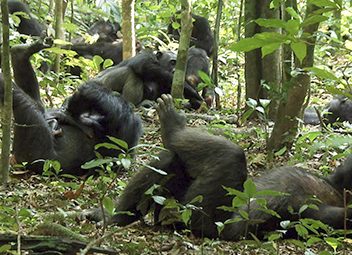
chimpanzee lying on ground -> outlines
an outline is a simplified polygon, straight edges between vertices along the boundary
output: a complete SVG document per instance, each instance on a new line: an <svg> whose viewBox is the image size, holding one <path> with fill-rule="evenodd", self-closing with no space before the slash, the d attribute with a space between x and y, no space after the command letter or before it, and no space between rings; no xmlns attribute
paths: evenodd
<svg viewBox="0 0 352 255"><path fill-rule="evenodd" d="M168 52L163 53L159 52L155 54L149 51L144 51L131 58L122 62L118 65L107 69L101 72L94 80L115 91L120 92L125 99L137 106L144 103L143 100L154 100L162 94L171 92L171 87L176 58L175 54ZM186 98L195 101L200 102L203 100L196 90L186 82L184 89L184 94Z"/></svg>
<svg viewBox="0 0 352 255"><path fill-rule="evenodd" d="M333 124L337 122L342 122L346 121L352 123L352 101L346 97L344 96L335 96L331 101L323 112L322 115L322 119L325 124ZM309 108L307 108L304 112L304 123L306 124L310 124L315 125L320 124L320 121L317 113Z"/></svg>
<svg viewBox="0 0 352 255"><path fill-rule="evenodd" d="M246 160L242 149L224 138L211 135L195 129L186 127L184 117L174 110L171 95L163 95L156 103L161 125L161 134L164 146L169 151L159 154L160 161L154 161L149 165L167 172L166 177L148 168L142 169L132 177L121 196L116 201L116 213L109 222L122 226L129 224L137 220L154 208L151 199L147 199L145 193L153 184L158 184L164 187L160 195L167 197L173 197L183 204L187 204L198 195L203 195L203 200L198 204L203 210L196 210L192 212L190 228L195 235L214 238L218 236L216 229L215 222L219 221L223 222L239 215L217 208L222 205L231 206L231 198L225 195L224 186L242 190L242 186L247 177ZM299 167L283 167L272 171L254 180L257 190L275 190L289 194L281 196L266 196L267 207L277 212L281 216L281 220L258 209L255 199L251 201L249 218L255 220L259 225L249 225L249 231L260 236L264 231L268 231L278 228L280 221L289 219L294 220L294 216L289 213L288 209L290 205L296 213L303 204L312 203L308 200L314 196L322 202L317 204L318 210L307 208L300 216L319 220L336 228L342 228L344 222L343 189L352 189L352 156L351 156L326 179L310 174ZM226 225L220 237L227 240L239 240L246 231L246 221L242 221ZM101 220L101 213L97 210L92 210L82 215L95 220ZM352 211L348 208L347 217L352 217ZM132 212L134 215L120 214L126 211ZM159 209L154 212L158 215Z"/></svg>
<svg viewBox="0 0 352 255"><path fill-rule="evenodd" d="M212 55L214 45L214 41L212 32L209 23L209 21L204 17L193 14L192 13L193 23L193 27L191 37L191 42L190 46L195 46L196 48L200 48L205 50L208 56ZM174 29L172 25L173 21L172 23L168 25L168 29L167 34L171 37L177 40L179 40L180 35L180 31L178 29ZM181 24L180 18L175 20L180 24Z"/></svg>
<svg viewBox="0 0 352 255"><path fill-rule="evenodd" d="M137 145L141 132L141 121L132 111L128 103L120 97L114 95L111 91L92 81L88 82L80 87L68 100L66 109L57 109L45 110L40 98L39 85L32 66L29 59L31 55L51 45L47 39L46 42L38 41L30 45L19 45L11 48L12 62L15 82L13 94L14 132L13 151L17 162L31 162L42 159L51 159L60 161L63 170L72 174L82 174L80 166L87 161L95 158L94 146L107 140L107 135L116 137L125 141L131 147ZM104 156L112 156L119 153L115 151L98 150ZM1 100L3 98L3 81L1 78L0 91ZM33 169L40 170L42 162L38 162L39 166L33 163Z"/></svg>

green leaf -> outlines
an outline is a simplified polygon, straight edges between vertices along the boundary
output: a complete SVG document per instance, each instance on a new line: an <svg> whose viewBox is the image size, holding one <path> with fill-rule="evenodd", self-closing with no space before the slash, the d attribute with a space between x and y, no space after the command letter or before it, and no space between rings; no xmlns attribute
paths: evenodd
<svg viewBox="0 0 352 255"><path fill-rule="evenodd" d="M248 212L247 212L243 210L239 210L239 213L242 218L246 220L249 220L249 216Z"/></svg>
<svg viewBox="0 0 352 255"><path fill-rule="evenodd" d="M272 53L276 50L281 46L281 43L272 43L270 44L264 45L261 50L262 54L262 58L263 58L267 55L268 55Z"/></svg>
<svg viewBox="0 0 352 255"><path fill-rule="evenodd" d="M338 6L334 1L326 0L308 0L308 3L313 4L319 7L330 7L337 8Z"/></svg>
<svg viewBox="0 0 352 255"><path fill-rule="evenodd" d="M251 38L245 38L236 43L232 44L229 48L233 51L241 51L246 52L262 47L264 44L265 43L261 40L253 37Z"/></svg>
<svg viewBox="0 0 352 255"><path fill-rule="evenodd" d="M291 48L296 56L299 60L301 63L305 57L307 53L307 47L305 43L303 42L291 42Z"/></svg>
<svg viewBox="0 0 352 255"><path fill-rule="evenodd" d="M280 156L285 155L283 154L287 151L287 147L285 146L283 147L279 150L274 153L275 156Z"/></svg>
<svg viewBox="0 0 352 255"><path fill-rule="evenodd" d="M286 26L286 22L282 20L278 19L268 19L260 18L255 20L255 22L259 25L263 27L270 28L284 28Z"/></svg>
<svg viewBox="0 0 352 255"><path fill-rule="evenodd" d="M130 168L131 164L131 160L127 158L122 158L121 161L121 163L124 168L124 169L128 170Z"/></svg>
<svg viewBox="0 0 352 255"><path fill-rule="evenodd" d="M261 190L259 191L258 191L256 195L257 197L260 196L272 196L270 197L279 196L285 196L289 195L289 194L278 191L272 190Z"/></svg>
<svg viewBox="0 0 352 255"><path fill-rule="evenodd" d="M324 238L324 240L329 246L333 248L334 252L336 252L337 247L341 244L338 239L330 237L326 237L328 238Z"/></svg>
<svg viewBox="0 0 352 255"><path fill-rule="evenodd" d="M85 163L81 166L83 170L84 169L90 169L98 167L111 162L114 160L110 158L105 158L103 159L94 159Z"/></svg>
<svg viewBox="0 0 352 255"><path fill-rule="evenodd" d="M299 14L291 7L289 7L285 9L287 13L289 13L293 18L297 20L301 20L301 18Z"/></svg>
<svg viewBox="0 0 352 255"><path fill-rule="evenodd" d="M317 67L307 67L309 68L304 68L305 71L309 71L311 72L319 78L322 79L326 79L338 81L339 80L334 74L327 70L322 69Z"/></svg>
<svg viewBox="0 0 352 255"><path fill-rule="evenodd" d="M184 210L181 214L181 218L183 222L184 223L186 224L184 225L188 225L188 224L191 218L192 214L192 210L186 209L188 210Z"/></svg>
<svg viewBox="0 0 352 255"><path fill-rule="evenodd" d="M271 101L270 99L259 99L259 103L265 108L267 108Z"/></svg>
<svg viewBox="0 0 352 255"><path fill-rule="evenodd" d="M158 205L163 205L166 199L165 197L159 196L152 196L153 199L155 203L160 204Z"/></svg>
<svg viewBox="0 0 352 255"><path fill-rule="evenodd" d="M252 198L255 197L256 193L256 187L252 179L250 178L246 180L243 186L244 186L244 193L248 195L248 197Z"/></svg>
<svg viewBox="0 0 352 255"><path fill-rule="evenodd" d="M301 225L297 224L296 226L295 224L295 229L299 236L304 237L306 237L308 234L308 232L306 228Z"/></svg>
<svg viewBox="0 0 352 255"><path fill-rule="evenodd" d="M301 23L301 27L305 27L310 25L322 22L328 20L328 17L321 15L313 15L308 17Z"/></svg>
<svg viewBox="0 0 352 255"><path fill-rule="evenodd" d="M126 142L123 140L116 138L117 137L108 136L109 140L110 140L121 147L122 148L127 151L128 150L128 146L127 142Z"/></svg>
<svg viewBox="0 0 352 255"><path fill-rule="evenodd" d="M160 169L158 169L149 165L143 164L143 166L144 166L155 172L160 173L158 174L165 175L166 177L167 174L168 173Z"/></svg>
<svg viewBox="0 0 352 255"><path fill-rule="evenodd" d="M113 215L114 213L115 208L114 205L114 201L109 197L104 197L103 199L103 203L104 209L110 214L108 215Z"/></svg>
<svg viewBox="0 0 352 255"><path fill-rule="evenodd" d="M98 150L100 148L112 149L117 151L121 151L121 148L118 146L114 144L110 143L101 143L94 146L95 150Z"/></svg>
<svg viewBox="0 0 352 255"><path fill-rule="evenodd" d="M298 34L298 33L300 29L300 22L298 20L292 19L294 20L289 20L286 25L285 28L285 29L290 35L294 35Z"/></svg>
<svg viewBox="0 0 352 255"><path fill-rule="evenodd" d="M12 246L10 244L6 244L1 246L0 247L0 253L5 254L6 254L6 252L11 250Z"/></svg>
<svg viewBox="0 0 352 255"><path fill-rule="evenodd" d="M110 59L105 59L103 63L103 69L105 69L109 67L114 65L114 62Z"/></svg>
<svg viewBox="0 0 352 255"><path fill-rule="evenodd" d="M95 55L92 60L93 60L94 67L96 70L100 70L100 66L104 61L104 60L101 56Z"/></svg>
<svg viewBox="0 0 352 255"><path fill-rule="evenodd" d="M323 240L317 237L313 237L315 236L311 237L307 240L306 244L307 242L307 246L310 246L314 244L322 241Z"/></svg>

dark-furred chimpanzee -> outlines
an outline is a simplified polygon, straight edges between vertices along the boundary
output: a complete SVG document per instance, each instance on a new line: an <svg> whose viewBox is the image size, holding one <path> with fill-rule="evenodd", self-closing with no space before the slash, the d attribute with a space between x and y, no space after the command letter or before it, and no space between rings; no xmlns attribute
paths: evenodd
<svg viewBox="0 0 352 255"><path fill-rule="evenodd" d="M143 51L131 58L122 62L118 65L107 69L101 72L94 80L115 91L120 92L125 99L137 106L141 104L145 99L150 100L154 100L163 93L170 93L175 63L174 55L169 52L163 53L159 52L155 54L149 51ZM194 88L192 88L189 84L185 83L184 91L186 99L194 98L201 101L202 99Z"/></svg>
<svg viewBox="0 0 352 255"><path fill-rule="evenodd" d="M14 14L16 12L21 12L26 13L28 17L23 17L22 15L18 15L20 19L20 22L17 28L18 32L22 34L33 36L41 36L45 30L45 26L41 24L38 20L33 17L28 6L20 1L16 0L9 0L8 3L9 12L10 14Z"/></svg>
<svg viewBox="0 0 352 255"><path fill-rule="evenodd" d="M199 73L200 71L208 75L209 77L210 73L210 70L209 72L210 65L209 60L206 53L204 49L192 47L188 50L187 64L186 71L186 81L191 85L198 91L197 87L201 81L201 79ZM211 107L214 97L214 90L210 88L205 87L202 91L202 96L209 107Z"/></svg>
<svg viewBox="0 0 352 255"><path fill-rule="evenodd" d="M333 123L338 123L346 121L352 123L352 101L344 96L335 96L325 108L322 113L322 121L326 124L334 124L333 127L337 125ZM304 123L307 124L316 125L320 124L318 113L314 109L308 108L304 112Z"/></svg>
<svg viewBox="0 0 352 255"><path fill-rule="evenodd" d="M121 27L119 23L117 22L113 22L101 20L97 20L99 21L94 22L92 26L87 30L88 34L93 35L93 36L97 34L98 38L97 42L113 42L120 38L118 35L118 32L121 31Z"/></svg>
<svg viewBox="0 0 352 255"><path fill-rule="evenodd" d="M193 233L199 236L209 237L213 238L218 236L215 223L219 221L223 222L239 215L217 208L222 205L231 205L231 198L225 195L224 186L241 190L247 177L246 160L242 149L224 138L211 135L193 128L185 127L185 118L174 110L171 95L163 95L158 101L157 109L161 125L161 134L164 147L169 150L159 155L159 161L154 161L149 165L167 172L166 177L148 168L142 169L132 177L121 196L116 199L116 213L108 222L123 226L131 223L145 215L152 206L152 201L146 199L145 192L154 184L161 184L168 192L161 195L166 196L172 196L182 204L186 204L199 195L204 196L199 206L203 209L192 211L190 227ZM352 188L352 156L349 156L345 162L340 166L327 178L318 177L298 167L282 167L254 179L257 191L266 190L279 191L285 194L281 196L265 196L268 209L272 209L280 215L280 219L272 215L259 210L255 200L251 200L249 217L259 225L250 225L248 230L260 237L263 232L276 229L282 220L295 220L295 216L289 213L289 206L297 212L302 205L313 202L308 200L315 197L321 201L317 205L318 210L307 208L300 216L319 220L336 228L342 228L344 221L343 190ZM226 224L220 237L227 240L239 240L246 231L246 222L240 221L232 224ZM102 215L98 209L94 209L82 214L81 216L96 220L101 220ZM347 213L348 218L352 217L352 210L348 208ZM132 211L133 215L120 212ZM352 226L349 222L348 227Z"/></svg>
<svg viewBox="0 0 352 255"><path fill-rule="evenodd" d="M13 150L16 161L32 163L33 161L50 159L59 161L64 172L74 174L84 174L79 166L95 157L94 146L107 140L107 135L116 137L126 141L130 148L137 144L142 131L140 118L134 114L128 103L121 97L114 95L111 91L92 81L88 82L80 87L68 100L66 109L55 109L45 110L41 101L38 82L29 59L31 55L51 45L52 41L48 40L44 42L40 40L30 45L21 45L15 46L11 49L12 61L15 82L13 91L14 133ZM103 156L119 154L117 151L99 151ZM42 162L31 164L31 169L40 171ZM3 81L1 78L0 89L0 95L3 99Z"/></svg>
<svg viewBox="0 0 352 255"><path fill-rule="evenodd" d="M191 37L191 42L190 46L195 46L196 48L200 48L205 50L208 56L212 55L214 45L214 41L212 32L209 23L209 21L204 17L193 14L192 13L193 23L193 27ZM169 36L177 40L179 40L180 35L180 31L178 29L174 29L171 22L168 26L168 30L167 32ZM180 25L180 19L177 19L177 21Z"/></svg>

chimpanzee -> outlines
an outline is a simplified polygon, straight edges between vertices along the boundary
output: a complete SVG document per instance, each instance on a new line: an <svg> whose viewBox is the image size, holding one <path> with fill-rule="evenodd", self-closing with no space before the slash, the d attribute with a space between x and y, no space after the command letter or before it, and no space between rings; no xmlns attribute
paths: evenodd
<svg viewBox="0 0 352 255"><path fill-rule="evenodd" d="M94 22L92 26L87 30L88 34L93 35L97 34L99 36L97 42L113 42L120 38L118 35L118 32L121 31L121 27L119 23L117 22L113 22L101 20L97 20L99 21Z"/></svg>
<svg viewBox="0 0 352 255"><path fill-rule="evenodd" d="M200 48L205 50L208 56L212 55L214 45L214 41L212 32L209 23L209 21L204 17L193 14L192 13L193 23L193 27L191 37L191 46L195 46L196 48ZM176 29L173 28L172 23L168 25L168 30L167 32L169 36L177 40L179 40L180 35L180 31ZM180 23L180 19L176 19L177 22ZM175 21L174 19L173 22Z"/></svg>
<svg viewBox="0 0 352 255"><path fill-rule="evenodd" d="M118 65L107 69L101 72L94 80L115 91L120 92L125 99L137 106L141 104L145 99L154 100L163 93L170 93L175 63L174 55L169 52L163 53L159 52L155 54L152 52L146 50L129 59L122 62ZM202 101L202 99L194 88L192 88L189 84L185 83L184 93L186 98Z"/></svg>
<svg viewBox="0 0 352 255"><path fill-rule="evenodd" d="M352 123L352 101L344 96L335 96L326 107L323 111L322 115L322 119L325 124L334 124L333 127L338 125L338 123L346 121ZM304 124L310 124L315 125L320 124L319 116L314 110L307 108L304 112Z"/></svg>
<svg viewBox="0 0 352 255"><path fill-rule="evenodd" d="M344 96L335 96L329 104L326 111L327 112L324 116L324 122L327 124L331 123L330 124L334 123L338 121L340 122L347 121L351 123L352 123L352 101L346 97Z"/></svg>
<svg viewBox="0 0 352 255"><path fill-rule="evenodd" d="M149 165L166 172L167 176L159 174L149 168L142 169L132 177L121 196L116 201L116 213L108 222L122 226L132 223L146 214L152 207L153 202L146 199L145 192L155 184L162 185L165 189L161 195L175 197L181 204L186 204L199 195L203 196L203 200L198 205L203 209L192 211L190 228L195 235L214 238L218 236L214 222L235 218L238 214L222 210L217 207L231 205L231 198L225 195L224 187L234 188L241 191L247 176L246 159L242 149L224 138L210 135L196 129L185 127L185 117L175 111L171 95L162 95L161 99L157 99L157 110L161 125L161 134L164 147L169 150L159 155L159 161L153 162ZM314 197L322 201L316 205L318 210L308 208L301 213L301 217L307 217L319 220L336 228L342 228L344 222L343 189L352 189L352 156L349 156L345 162L340 166L326 179L309 173L300 167L282 167L254 179L257 191L268 190L283 192L282 196L274 196L266 195L267 208L275 211L282 217L280 219L259 209L255 199L251 200L249 216L257 225L249 225L249 231L260 236L263 232L272 230L279 226L281 220L295 220L296 217L289 213L290 206L296 213L303 204L312 203L309 199ZM241 221L226 225L220 237L227 240L239 240L246 231L246 222ZM102 216L99 210L95 209L83 213L83 216L94 220L100 220ZM352 217L352 209L347 209L347 217ZM127 211L134 215L120 213ZM351 222L347 225L351 228Z"/></svg>
<svg viewBox="0 0 352 255"><path fill-rule="evenodd" d="M29 16L24 18L21 14L20 16L19 14L20 22L17 28L18 32L22 34L33 36L41 36L42 34L45 30L46 29L44 25L39 22L38 20L33 17L28 6L20 1L16 0L9 0L8 3L9 13L12 14L16 12L21 12L25 13Z"/></svg>
<svg viewBox="0 0 352 255"><path fill-rule="evenodd" d="M14 132L13 151L17 162L29 162L50 159L59 161L65 173L78 174L84 173L80 166L87 161L95 158L94 146L107 140L107 135L116 137L125 141L131 147L137 144L142 131L140 118L134 114L128 103L122 98L113 94L110 90L93 81L89 81L78 89L67 101L67 109L53 109L45 110L40 98L38 81L29 59L31 55L51 45L52 41L48 40L40 40L30 45L18 45L11 48L12 62L15 82L13 94ZM103 156L113 156L120 152L103 150L98 152ZM30 169L40 170L41 161L31 165ZM0 88L3 93L3 79Z"/></svg>
<svg viewBox="0 0 352 255"><path fill-rule="evenodd" d="M200 48L191 47L188 51L187 65L186 72L186 81L196 89L197 89L198 84L202 81L199 75L199 71L203 72L209 76L210 74L209 67L210 65L209 60L206 54L205 50L204 50ZM214 97L214 92L211 88L205 87L202 92L202 96L209 107L211 107Z"/></svg>

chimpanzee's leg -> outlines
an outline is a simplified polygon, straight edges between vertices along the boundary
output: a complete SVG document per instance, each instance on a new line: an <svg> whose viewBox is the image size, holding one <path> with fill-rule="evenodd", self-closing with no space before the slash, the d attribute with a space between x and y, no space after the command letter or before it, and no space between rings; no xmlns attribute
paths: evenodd
<svg viewBox="0 0 352 255"><path fill-rule="evenodd" d="M158 105L157 109L161 124L161 130L163 142L166 148L172 151L183 161L187 172L193 181L187 191L183 203L188 203L194 198L199 195L203 195L203 200L200 204L202 211L194 211L192 214L192 219L191 227L194 232L208 236L216 236L217 234L214 222L219 220L223 221L231 217L231 213L227 213L216 208L222 205L230 205L231 199L227 197L223 186L243 190L242 186L247 176L246 161L244 153L242 149L224 138L208 134L196 129L185 127L185 118L174 110L171 95L162 95L162 97L157 101Z"/></svg>
<svg viewBox="0 0 352 255"><path fill-rule="evenodd" d="M41 41L38 41L30 45L23 45L15 46L11 49L13 70L16 83L14 86L13 105L14 117L14 135L13 148L16 160L19 162L31 162L38 159L45 159L52 158L54 154L53 145L53 139L51 131L44 117L44 109L41 103L40 99L38 83L36 76L29 60L30 56L34 53L48 46Z"/></svg>
<svg viewBox="0 0 352 255"><path fill-rule="evenodd" d="M42 105L40 98L39 87L38 81L32 66L30 62L30 58L34 53L38 52L43 49L51 46L52 42L50 39L46 39L45 41L39 40L30 45L22 44L24 45L18 45L11 48L11 53L13 70L14 74L14 79L17 85L28 95L36 101Z"/></svg>

